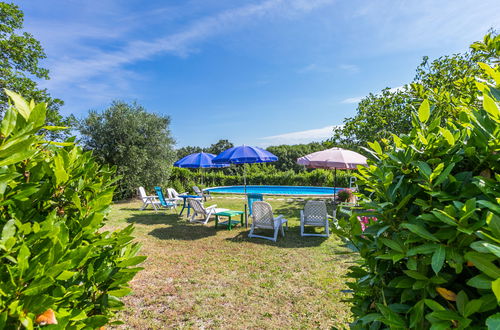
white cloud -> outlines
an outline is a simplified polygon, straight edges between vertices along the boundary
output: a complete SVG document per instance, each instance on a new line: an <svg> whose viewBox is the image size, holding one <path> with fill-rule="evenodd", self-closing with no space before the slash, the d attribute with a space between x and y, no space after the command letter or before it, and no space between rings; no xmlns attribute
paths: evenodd
<svg viewBox="0 0 500 330"><path fill-rule="evenodd" d="M262 140L264 141L258 145L265 147L272 145L290 144L297 144L310 143L310 142L326 140L332 136L332 131L335 126L328 126L326 127L320 128L282 134L278 135L263 137L257 139Z"/></svg>
<svg viewBox="0 0 500 330"><path fill-rule="evenodd" d="M332 2L332 0L318 0L312 1L296 0L292 1L278 0L268 0L261 3L244 6L234 9L224 11L218 14L200 19L187 26L179 32L168 34L153 40L137 40L127 43L117 50L107 51L96 49L85 57L79 56L70 57L63 60L59 58L51 62L50 69L52 79L44 84L44 87L52 88L71 83L86 81L94 77L119 70L124 70L123 67L140 61L148 60L155 56L162 54L171 54L177 56L186 56L192 52L192 47L196 43L256 19L275 16L288 17L307 12Z"/></svg>
<svg viewBox="0 0 500 330"><path fill-rule="evenodd" d="M339 68L345 71L352 73L358 73L360 70L359 66L352 64L342 64L338 66L340 67Z"/></svg>
<svg viewBox="0 0 500 330"><path fill-rule="evenodd" d="M352 98L347 98L341 101L340 103L347 104L356 104L360 102L363 98L364 97L350 97Z"/></svg>

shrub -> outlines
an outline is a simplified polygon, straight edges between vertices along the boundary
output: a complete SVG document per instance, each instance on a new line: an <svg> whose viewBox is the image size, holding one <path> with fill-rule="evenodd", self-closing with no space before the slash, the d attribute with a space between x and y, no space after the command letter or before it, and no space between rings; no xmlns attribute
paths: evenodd
<svg viewBox="0 0 500 330"><path fill-rule="evenodd" d="M376 329L384 327L397 328L434 329L499 328L500 274L500 116L498 105L500 98L500 70L480 64L496 80L496 84L478 83L483 99L483 107L478 109L465 105L457 108L459 120L446 120L441 126L442 117L438 111L431 111L427 100L422 103L417 113L412 114L413 127L409 135L397 136L383 148L378 142L370 143L373 156L370 166L360 171L358 185L373 197L371 201L365 196L364 208L373 210L369 213L379 219L362 232L356 215L347 220L338 220L342 230L337 231L360 256L359 264L350 267L349 276L356 280L348 284L353 290L352 309L355 319L351 327Z"/></svg>
<svg viewBox="0 0 500 330"><path fill-rule="evenodd" d="M352 191L349 189L344 189L338 192L338 201L341 202L346 202L351 200L353 196Z"/></svg>
<svg viewBox="0 0 500 330"><path fill-rule="evenodd" d="M49 322L54 315L60 328L94 328L104 325L122 305L119 299L130 291L127 284L140 268L129 268L143 261L145 257L135 256L140 246L131 242L133 226L111 233L102 229L112 198L116 179L114 170L96 163L89 152L84 152L70 141L59 143L44 141L44 135L38 135L45 122L46 104L28 103L16 94L8 92L14 103L7 111L0 128L0 328L32 328L38 323Z"/></svg>

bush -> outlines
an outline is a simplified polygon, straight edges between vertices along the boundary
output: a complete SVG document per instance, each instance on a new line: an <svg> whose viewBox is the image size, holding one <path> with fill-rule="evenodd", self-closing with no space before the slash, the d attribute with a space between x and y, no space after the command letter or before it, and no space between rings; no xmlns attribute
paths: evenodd
<svg viewBox="0 0 500 330"><path fill-rule="evenodd" d="M296 173L292 170L286 171L275 171L273 167L253 166L253 164L247 167L247 184L252 185L264 185L317 186L333 186L334 182L333 171L329 170L319 169L308 172L304 172ZM181 168L173 168L169 179L167 185L174 186L177 191L191 191L193 185L201 185L202 180L205 187L239 185L243 185L243 175L227 175L216 169L212 169L204 170L203 173ZM347 186L351 173L344 171L337 171L337 186Z"/></svg>
<svg viewBox="0 0 500 330"><path fill-rule="evenodd" d="M362 257L358 265L350 267L349 276L356 280L348 284L353 289L352 310L355 320L351 326L356 329L366 328L375 329L381 328L450 329L483 328L498 329L500 325L499 301L500 295L500 116L498 105L500 98L500 89L491 87L488 83L477 83L483 98L483 107L478 109L465 105L457 108L459 115L456 121L449 120L440 128L442 118L437 111L431 111L427 100L422 103L417 114L413 114L413 128L409 134L394 138L384 148L376 142L370 144L374 160L370 161L370 166L360 171L358 185L373 197L371 202L365 195L364 209L372 209L371 215L379 219L363 232L356 216L338 222L343 229L336 231L347 240L348 245ZM496 80L496 85L500 85L500 71L481 64Z"/></svg>
<svg viewBox="0 0 500 330"><path fill-rule="evenodd" d="M101 230L110 207L116 178L113 169L98 166L89 152L84 152L70 141L63 143L47 142L39 133L45 122L46 104L29 104L16 94L8 92L15 105L7 110L0 129L0 328L32 328L49 320L48 316L54 315L60 328L96 328L105 324L123 304L118 299L130 292L127 284L140 268L129 268L143 261L145 257L135 256L140 246L132 242L132 226L112 233Z"/></svg>

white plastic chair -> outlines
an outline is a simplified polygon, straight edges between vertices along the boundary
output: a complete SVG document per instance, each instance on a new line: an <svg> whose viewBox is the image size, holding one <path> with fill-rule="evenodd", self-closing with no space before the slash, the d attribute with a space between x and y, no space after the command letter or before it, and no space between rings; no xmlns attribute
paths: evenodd
<svg viewBox="0 0 500 330"><path fill-rule="evenodd" d="M203 191L197 186L193 186L193 191L200 197L201 197L206 201L208 197L211 199L212 199L212 197L208 191Z"/></svg>
<svg viewBox="0 0 500 330"><path fill-rule="evenodd" d="M329 237L329 222L327 212L326 203L323 201L318 201L310 200L305 203L304 210L300 210L300 230L301 236L312 236ZM325 229L325 234L308 233L304 233L305 226L324 227Z"/></svg>
<svg viewBox="0 0 500 330"><path fill-rule="evenodd" d="M184 193L180 194L173 188L168 188L166 189L167 193L168 199L173 200L175 200L179 202L183 202L183 198L178 196L180 195L184 195L188 193Z"/></svg>
<svg viewBox="0 0 500 330"><path fill-rule="evenodd" d="M187 200L193 213L191 217L190 222L197 222L205 224L209 221L210 217L216 213L226 211L229 209L217 208L215 204L205 208L199 199L192 198L188 198ZM196 219L196 216L201 216L203 219Z"/></svg>
<svg viewBox="0 0 500 330"><path fill-rule="evenodd" d="M148 196L145 190L142 186L138 188L140 198L142 199L143 203L142 208L141 206L140 210L144 210L148 205L152 205L152 206L156 212L157 211L157 207L161 207L161 202L158 200L156 195Z"/></svg>
<svg viewBox="0 0 500 330"><path fill-rule="evenodd" d="M283 225L285 224L288 229L288 220L281 215L274 217L271 205L269 203L262 201L255 201L252 206L252 216L251 214L252 222L250 232L248 237L252 238L252 237L268 239L276 242L279 230L281 230L282 236L285 236ZM259 235L253 234L256 228L261 229L269 229L273 230L273 237Z"/></svg>

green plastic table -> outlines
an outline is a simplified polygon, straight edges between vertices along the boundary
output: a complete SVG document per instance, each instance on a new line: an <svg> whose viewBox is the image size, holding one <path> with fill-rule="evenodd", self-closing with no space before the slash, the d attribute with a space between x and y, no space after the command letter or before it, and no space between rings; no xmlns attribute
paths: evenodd
<svg viewBox="0 0 500 330"><path fill-rule="evenodd" d="M243 216L244 212L242 211L226 210L228 211L224 211L216 213L215 214L215 228L217 228L218 224L225 225L227 225L229 230L234 226L232 225L237 225L239 222L243 227ZM223 222L219 222L219 216L228 217L228 220ZM232 217L237 215L240 215L240 221L230 219L232 218Z"/></svg>

